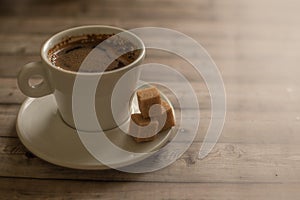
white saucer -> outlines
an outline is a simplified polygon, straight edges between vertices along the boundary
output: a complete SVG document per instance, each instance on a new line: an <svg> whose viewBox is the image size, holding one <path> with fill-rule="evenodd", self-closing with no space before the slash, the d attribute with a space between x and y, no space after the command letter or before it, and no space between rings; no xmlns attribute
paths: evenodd
<svg viewBox="0 0 300 200"><path fill-rule="evenodd" d="M57 110L57 106L53 95L49 95L41 98L30 98L26 99L20 109L17 120L17 132L20 139L27 149L42 159L54 164L66 167L78 169L108 169L109 167L101 163L92 156L82 143L76 130L65 124L59 115ZM134 153L148 153L159 149L167 142L172 133L172 129L166 131L159 134L155 141L144 143L137 143L129 136L125 134L118 128L104 132L112 143L123 149ZM138 162L146 157L146 156L142 154L139 156L127 154L129 155L126 157L119 157L114 154L114 156L109 157L110 163L114 163L115 166L121 167ZM103 139L96 142L98 151L104 151L108 154L114 149L107 149L110 145L104 144ZM137 101L135 97L132 102L132 106L133 112L138 112ZM123 126L128 126L128 121ZM168 100L165 96L161 96L166 100Z"/></svg>

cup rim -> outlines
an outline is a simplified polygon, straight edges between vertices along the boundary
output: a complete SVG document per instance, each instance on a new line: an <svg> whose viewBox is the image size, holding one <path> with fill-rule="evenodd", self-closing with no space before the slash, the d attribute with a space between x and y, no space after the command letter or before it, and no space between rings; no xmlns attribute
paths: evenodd
<svg viewBox="0 0 300 200"><path fill-rule="evenodd" d="M144 58L145 54L145 46L143 42L138 36L131 32L122 28L112 26L102 25L85 25L81 26L78 26L61 31L53 35L44 42L41 48L40 53L43 60L46 64L50 66L55 70L65 73L73 75L83 75L83 76L100 75L109 74L119 72L129 68L135 65L141 61ZM72 71L61 68L58 67L51 63L49 59L48 58L48 50L47 52L48 47L53 39L65 33L66 33L82 29L86 29L89 28L100 28L116 30L121 32L125 32L135 38L141 46L141 52L137 59L136 59L131 63L123 67L109 71L99 72L80 72Z"/></svg>

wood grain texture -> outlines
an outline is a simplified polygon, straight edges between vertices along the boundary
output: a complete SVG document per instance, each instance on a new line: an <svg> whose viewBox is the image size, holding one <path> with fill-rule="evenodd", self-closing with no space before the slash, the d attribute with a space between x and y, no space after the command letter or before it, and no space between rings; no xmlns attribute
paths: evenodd
<svg viewBox="0 0 300 200"><path fill-rule="evenodd" d="M0 5L0 166L0 199L265 199L299 199L300 175L300 92L299 65L300 39L299 18L300 2L296 0L277 1L267 0L189 0L185 1L173 0L153 0L149 1L137 0L88 0L84 1L74 0L47 0L43 1L31 0L1 0ZM187 152L169 167L152 173L140 174L129 174L114 170L98 171L74 170L52 165L36 157L23 146L17 137L15 126L17 114L25 97L18 89L16 79L19 70L26 63L39 60L39 50L43 42L55 33L68 28L88 24L101 24L117 26L127 29L149 26L171 28L191 36L207 50L216 63L224 80L227 98L227 113L225 125L218 143L210 154L203 160L198 160L197 155L210 121L211 107L209 93L203 79L195 73L190 64L178 57L161 51L148 50L145 63L151 62L169 65L186 76L191 83L199 100L199 106L201 113L199 130L194 142ZM179 96L189 97L183 85L170 77L161 77L173 86L179 89ZM192 119L197 109L188 105L183 108L188 114L188 118ZM161 74L149 73L145 80L149 80ZM168 152L167 157L157 158L164 159L174 156L174 152ZM150 35L151 40L156 40L161 35ZM199 59L191 49L186 52ZM168 90L162 90L167 96L172 95ZM188 134L192 131L187 127L184 131Z"/></svg>
<svg viewBox="0 0 300 200"><path fill-rule="evenodd" d="M195 142L184 155L171 165L161 170L152 173L136 174L130 174L121 172L114 170L95 171L85 170L74 170L56 166L43 161L29 153L23 146L18 139L12 138L0 138L0 159L2 160L1 167L0 176L11 177L20 177L44 179L58 179L87 180L145 182L183 182L187 183L191 182L199 183L208 182L212 183L216 182L235 183L299 183L300 177L299 171L297 170L300 166L300 150L297 144L246 144L218 143L208 157L202 160L197 159L197 154L200 147L201 143ZM161 159L170 159L177 153L173 151L167 152L156 158L158 163Z"/></svg>
<svg viewBox="0 0 300 200"><path fill-rule="evenodd" d="M49 199L120 199L143 199L147 200L158 199L209 199L213 200L226 199L254 199L259 200L272 199L276 200L285 199L298 199L300 195L298 189L300 185L298 183L280 184L245 184L223 183L163 183L159 182L155 183L145 182L104 182L86 181L48 180L25 179L17 178L19 179L1 178L0 181L0 192L3 192L2 199L22 199L26 200L51 198ZM15 185L12 189L11 185Z"/></svg>
<svg viewBox="0 0 300 200"><path fill-rule="evenodd" d="M219 139L219 143L232 143L255 144L279 144L277 145L286 144L299 144L300 140L299 136L300 126L299 119L296 112L293 114L289 112L282 113L279 117L277 112L271 112L263 113L257 118L253 119L255 112L247 111L241 112L238 114L234 111L232 112L227 112L227 118L221 135ZM18 111L19 111L20 105L0 105L0 137L17 137L15 125ZM210 112L201 111L200 124L198 132L195 141L198 142L202 142L210 122ZM188 110L189 117L192 117L195 111L193 110ZM192 131L188 128L184 129L188 134Z"/></svg>

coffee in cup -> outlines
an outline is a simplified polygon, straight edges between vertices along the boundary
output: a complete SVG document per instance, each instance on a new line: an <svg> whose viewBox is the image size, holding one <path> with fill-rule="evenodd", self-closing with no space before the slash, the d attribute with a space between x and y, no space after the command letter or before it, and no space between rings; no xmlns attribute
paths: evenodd
<svg viewBox="0 0 300 200"><path fill-rule="evenodd" d="M124 122L129 119L130 114L128 107L129 103L126 97L130 96L135 91L139 77L139 72L138 67L142 62L145 56L145 47L142 41L134 34L128 31L116 27L97 25L91 25L72 28L58 33L51 37L42 45L41 52L41 61L29 63L23 66L20 71L18 77L18 85L21 91L26 95L30 97L41 97L47 95L52 94L56 101L59 113L65 123L74 128L85 131L97 131L113 129L119 125L117 122ZM121 92L113 93L115 86L118 82L125 74L128 75L121 87ZM29 79L35 76L40 76L44 80L37 85L33 86L29 84ZM116 108L117 112L114 116L112 112L112 107ZM79 102L80 104L74 106L74 102ZM97 124L102 125L100 130ZM79 113L79 118L75 115Z"/></svg>
<svg viewBox="0 0 300 200"><path fill-rule="evenodd" d="M131 42L123 39L120 37L113 34L88 34L90 35L73 36L66 39L57 44L49 50L48 54L48 58L52 64L60 68L71 71L78 72L79 70L82 72L98 72L109 71L121 68L128 65L137 59L140 53ZM90 59L89 63L90 64L83 68L80 68L85 58L92 52L97 55L95 56L97 59ZM125 53L119 57L120 52L124 52Z"/></svg>

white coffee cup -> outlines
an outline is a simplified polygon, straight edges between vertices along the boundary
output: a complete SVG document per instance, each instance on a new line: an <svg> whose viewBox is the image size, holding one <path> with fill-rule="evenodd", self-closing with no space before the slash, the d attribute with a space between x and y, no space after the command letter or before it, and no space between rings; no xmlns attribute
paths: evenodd
<svg viewBox="0 0 300 200"><path fill-rule="evenodd" d="M41 97L46 95L53 94L55 98L58 108L60 114L65 123L78 130L91 131L97 131L95 127L89 124L89 119L87 119L87 123L83 122L75 125L74 120L72 106L73 88L75 79L79 77L79 78L87 83L83 83L88 85L90 80L98 79L97 77L101 76L101 80L99 81L95 95L95 110L102 130L107 130L115 128L117 126L117 122L125 121L129 118L128 111L128 107L124 106L120 106L117 114L112 114L111 103L111 98L114 86L118 81L126 72L131 71L131 72L127 78L126 84L122 85L124 92L116 97L119 105L126 105L126 98L122 97L132 94L136 87L137 82L139 78L139 70L130 70L141 64L145 56L145 47L141 39L132 33L116 27L97 25L91 25L87 26L82 26L73 28L57 33L46 41L41 48L41 61L29 63L22 67L18 77L18 84L21 91L26 95L30 97ZM48 58L48 51L57 44L69 37L90 34L116 34L121 33L126 39L140 49L140 53L137 59L128 65L111 71L99 72L79 72L69 71L58 67L52 64ZM38 76L42 77L43 81L37 85L31 86L29 83L30 77Z"/></svg>

